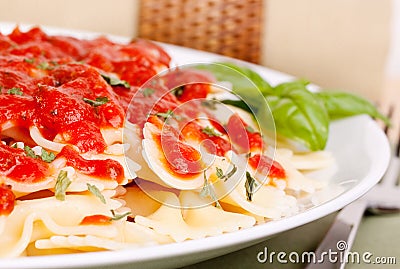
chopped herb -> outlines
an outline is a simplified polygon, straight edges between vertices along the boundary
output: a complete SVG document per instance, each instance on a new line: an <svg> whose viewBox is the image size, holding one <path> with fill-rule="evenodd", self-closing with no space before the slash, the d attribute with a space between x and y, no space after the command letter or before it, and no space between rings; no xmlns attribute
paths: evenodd
<svg viewBox="0 0 400 269"><path fill-rule="evenodd" d="M184 86L182 86L175 88L173 91L174 95L179 98L180 97L181 97L184 91Z"/></svg>
<svg viewBox="0 0 400 269"><path fill-rule="evenodd" d="M201 197L205 197L209 196L214 202L215 200L215 207L220 208L221 208L221 206L215 194L214 190L211 185L210 185L208 180L206 176L206 171L204 171L204 184L201 191L200 190L200 195Z"/></svg>
<svg viewBox="0 0 400 269"><path fill-rule="evenodd" d="M42 160L48 163L52 162L55 158L55 154L53 152L49 152L42 148L41 155L42 156L40 156Z"/></svg>
<svg viewBox="0 0 400 269"><path fill-rule="evenodd" d="M245 127L248 132L253 133L255 132L254 128L252 128L252 127L248 125Z"/></svg>
<svg viewBox="0 0 400 269"><path fill-rule="evenodd" d="M24 150L27 156L32 158L36 159L37 157L35 153L30 147L25 145L24 148Z"/></svg>
<svg viewBox="0 0 400 269"><path fill-rule="evenodd" d="M31 64L35 62L35 59L33 58L25 58L24 61Z"/></svg>
<svg viewBox="0 0 400 269"><path fill-rule="evenodd" d="M38 69L45 70L51 70L55 67L51 66L48 62L42 62L38 64L37 67Z"/></svg>
<svg viewBox="0 0 400 269"><path fill-rule="evenodd" d="M246 171L246 180L245 184L247 200L250 201L252 201L252 197L254 192L254 188L256 187L256 183L255 179L251 176L249 172Z"/></svg>
<svg viewBox="0 0 400 269"><path fill-rule="evenodd" d="M95 185L90 185L92 184L87 183L88 190L94 195L99 198L102 203L106 204L106 202L105 198L100 191Z"/></svg>
<svg viewBox="0 0 400 269"><path fill-rule="evenodd" d="M161 112L154 114L157 116L162 118L166 120L170 118L170 117L172 118L176 118L174 119L179 120L182 118L179 116L174 114L172 110L168 110L168 111L164 113L159 113Z"/></svg>
<svg viewBox="0 0 400 269"><path fill-rule="evenodd" d="M217 167L216 168L216 174L218 178L222 178L224 175L223 170L221 168Z"/></svg>
<svg viewBox="0 0 400 269"><path fill-rule="evenodd" d="M83 101L93 106L93 107L97 107L102 105L108 102L110 100L106 97L98 97L94 100L92 100L87 98L83 98Z"/></svg>
<svg viewBox="0 0 400 269"><path fill-rule="evenodd" d="M155 114L156 116L161 117L165 119L170 118L168 117L173 117L174 115L173 111L171 110L166 111L168 112L162 113L160 112Z"/></svg>
<svg viewBox="0 0 400 269"><path fill-rule="evenodd" d="M206 127L202 129L201 130L201 131L209 136L221 136L221 134L217 133L215 129L212 127L206 126L208 127Z"/></svg>
<svg viewBox="0 0 400 269"><path fill-rule="evenodd" d="M109 85L114 86L121 86L130 89L131 85L126 81L125 80L121 80L118 78L102 74L101 75L102 77Z"/></svg>
<svg viewBox="0 0 400 269"><path fill-rule="evenodd" d="M117 221L133 213L131 212L127 212L123 214L116 214L114 210L111 210L111 212L113 216L113 217L110 218L110 221Z"/></svg>
<svg viewBox="0 0 400 269"><path fill-rule="evenodd" d="M71 182L67 176L67 172L63 170L59 172L55 186L55 196L57 200L64 201L65 199L66 191L71 183Z"/></svg>
<svg viewBox="0 0 400 269"><path fill-rule="evenodd" d="M222 169L218 167L216 167L216 173L217 177L225 181L226 181L231 177L234 175L237 170L237 169L236 165L233 165L233 167L231 171L230 171L226 174L224 174Z"/></svg>
<svg viewBox="0 0 400 269"><path fill-rule="evenodd" d="M211 110L215 110L217 109L216 104L219 102L215 99L211 99L213 100L203 100L201 103L201 105Z"/></svg>
<svg viewBox="0 0 400 269"><path fill-rule="evenodd" d="M152 95L155 91L154 89L148 88L144 88L142 92L142 93L144 97L148 97Z"/></svg>
<svg viewBox="0 0 400 269"><path fill-rule="evenodd" d="M14 87L12 88L7 91L8 94L15 95L23 95L23 91L22 93L21 88Z"/></svg>
<svg viewBox="0 0 400 269"><path fill-rule="evenodd" d="M14 148L18 148L18 147L17 143L13 143L10 147Z"/></svg>

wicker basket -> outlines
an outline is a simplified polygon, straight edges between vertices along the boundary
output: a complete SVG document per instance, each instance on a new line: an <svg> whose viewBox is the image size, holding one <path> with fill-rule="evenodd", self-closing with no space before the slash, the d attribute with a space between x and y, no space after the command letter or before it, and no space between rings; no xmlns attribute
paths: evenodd
<svg viewBox="0 0 400 269"><path fill-rule="evenodd" d="M232 0L142 0L140 6L139 37L179 45L212 52L256 63L260 62L260 49L262 17L262 0L252 0L246 1Z"/></svg>

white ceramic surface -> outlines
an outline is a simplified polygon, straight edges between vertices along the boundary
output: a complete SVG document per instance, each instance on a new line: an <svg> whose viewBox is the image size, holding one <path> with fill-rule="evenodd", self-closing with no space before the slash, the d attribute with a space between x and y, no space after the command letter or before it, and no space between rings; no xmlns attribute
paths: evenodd
<svg viewBox="0 0 400 269"><path fill-rule="evenodd" d="M13 259L0 259L0 268L86 268L91 267L102 268L174 268L194 263L231 252L257 243L279 233L323 217L343 207L361 196L375 184L383 174L387 167L390 155L389 145L385 135L374 121L367 116L359 116L337 121L331 124L330 136L328 141L327 150L331 151L337 162L337 168L330 182L330 188L337 191L336 196L317 206L296 215L243 230L203 239L165 245L126 250L36 257L25 257ZM175 64L218 61L225 57L170 45L163 45L172 57ZM288 80L290 76L258 66L250 65L254 68L272 84ZM50 28L44 28L51 34L66 34L86 38L92 37L97 34ZM1 33L8 33L14 25L2 23L0 27ZM123 38L112 37L115 41L127 41Z"/></svg>

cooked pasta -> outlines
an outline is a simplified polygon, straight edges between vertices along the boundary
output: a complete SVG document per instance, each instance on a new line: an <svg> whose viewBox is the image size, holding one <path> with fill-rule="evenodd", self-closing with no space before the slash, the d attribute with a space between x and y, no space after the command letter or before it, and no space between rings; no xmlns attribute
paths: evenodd
<svg viewBox="0 0 400 269"><path fill-rule="evenodd" d="M276 148L269 144L251 115L244 111L215 101L229 83L217 81L211 74L192 69L174 69L156 76L162 70L168 70L171 58L160 46L145 40L135 40L126 44L115 43L103 37L87 40L66 36L50 36L37 27L23 33L17 26L9 35L0 35L0 209L0 257L13 257L134 248L198 239L249 228L255 225L293 215L304 209L299 200L322 188L322 183L308 176L312 172L331 166L335 161L328 152L298 153L289 148Z"/></svg>

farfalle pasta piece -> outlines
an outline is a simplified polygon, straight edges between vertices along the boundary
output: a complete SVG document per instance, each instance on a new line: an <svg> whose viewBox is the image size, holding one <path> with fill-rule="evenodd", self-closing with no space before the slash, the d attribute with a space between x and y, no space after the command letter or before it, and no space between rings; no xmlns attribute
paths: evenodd
<svg viewBox="0 0 400 269"><path fill-rule="evenodd" d="M21 255L28 244L40 238L47 237L53 234L84 234L105 235L112 237L117 235L118 231L109 227L97 227L94 229L87 226L86 227L78 226L85 216L96 215L96 214L107 215L111 214L110 210L116 210L121 207L121 203L112 199L105 192L104 196L107 203L102 203L99 198L91 194L83 195L67 195L64 201L57 200L55 197L49 197L32 200L18 201L10 215L8 215L3 223L3 228L0 235L0 245L9 247L0 249L0 257L15 257ZM39 226L38 222L44 223Z"/></svg>
<svg viewBox="0 0 400 269"><path fill-rule="evenodd" d="M106 238L102 238L97 236L88 235L82 236L71 235L69 236L52 236L48 239L43 239L35 241L35 247L38 249L55 249L60 248L69 249L73 249L81 251L90 251L111 250L115 250L127 248L133 248L138 247L143 245L136 244L132 243L125 243Z"/></svg>
<svg viewBox="0 0 400 269"><path fill-rule="evenodd" d="M165 134L152 123L147 122L143 130L144 139L142 143L144 152L143 155L150 169L157 172L159 176L166 185L172 187L179 189L195 189L201 187L204 181L203 177L201 159L200 160L201 153L189 145L178 140L172 132ZM166 155L171 153L182 154L182 156L175 158L175 156L169 159ZM186 154L184 147L190 148L190 153L196 155L193 157ZM175 167L180 172L173 171ZM163 148L168 146L170 148ZM164 141L168 139L169 141Z"/></svg>
<svg viewBox="0 0 400 269"><path fill-rule="evenodd" d="M95 235L74 234L70 235L55 235L45 239L40 239L35 242L35 248L42 250L45 249L69 249L83 251L110 250L114 250L130 248L134 248L170 243L174 241L168 236L157 233L153 230L135 223L127 222L118 222L116 226L118 230L118 235L111 237L104 235L103 237L101 234Z"/></svg>
<svg viewBox="0 0 400 269"><path fill-rule="evenodd" d="M165 185L163 181L159 177L153 170L149 168L148 164L143 156L144 156L142 141L140 137L141 133L141 129L135 124L129 123L131 122L126 122L124 131L123 135L123 139L124 143L131 145L130 146L125 155L128 158L132 160L135 164L139 165L142 169L139 169L136 173L138 177L146 179L161 185ZM129 162L127 164L130 169Z"/></svg>
<svg viewBox="0 0 400 269"><path fill-rule="evenodd" d="M138 171L141 167L124 154L130 145L122 144L115 144L109 147L108 152L97 154L88 153L80 154L76 152L71 148L68 150L76 155L72 158L79 158L83 161L92 161L105 162L101 165L106 166L110 160L118 164L117 168L121 167L120 171L112 172L111 170L116 168L110 167L108 173L102 177L86 174L75 167L69 166L67 161L71 154L59 157L49 163L43 163L41 169L47 175L39 180L21 180L17 178L11 178L7 176L0 175L0 179L6 184L10 185L18 197L26 194L48 189L53 189L56 183L57 178L61 171L67 172L69 180L71 180L71 184L67 191L81 192L87 190L87 183L94 184L98 186L100 190L107 189L114 189L119 185L125 185L130 180L136 177L135 171ZM30 149L35 156L40 156L42 152L47 150L40 146L36 146ZM26 145L22 142L18 142L13 145L18 150L24 151ZM121 179L113 178L114 175L122 177ZM39 159L38 165L42 164ZM102 166L97 163L97 167ZM92 168L84 170L90 171Z"/></svg>
<svg viewBox="0 0 400 269"><path fill-rule="evenodd" d="M225 211L221 209L217 208L212 205L204 205L208 201L203 201L198 193L183 190L179 198L173 193L169 192L163 192L164 199L163 204L157 211L147 217L139 216L135 216L135 222L141 225L152 228L158 233L168 235L176 241L179 242L189 239L197 239L220 234L250 227L255 224L255 219L249 216ZM176 208L169 205L173 204L180 204L184 207L185 205L198 204L199 202L203 203L203 207L187 209ZM207 220L212 220L211 222Z"/></svg>
<svg viewBox="0 0 400 269"><path fill-rule="evenodd" d="M284 156L282 156L282 157L277 154L276 158L279 162L284 168L287 176L286 179L286 184L287 184L286 188L292 191L298 192L302 191L308 193L314 193L318 185L316 181L310 178L309 178L302 173L291 163L291 159Z"/></svg>
<svg viewBox="0 0 400 269"><path fill-rule="evenodd" d="M253 193L251 202L248 200L245 186L245 179L236 186L236 188L221 200L222 202L242 208L251 213L269 219L279 219L283 217L293 215L299 211L296 198L290 195L288 195L282 190L276 187L268 185L259 185L254 193ZM216 190L221 187L216 184Z"/></svg>
<svg viewBox="0 0 400 269"><path fill-rule="evenodd" d="M301 154L294 154L291 160L296 168L296 169L301 170L318 170L323 169L329 167L333 165L335 161L333 157L331 152L325 151L317 151L313 152L309 152Z"/></svg>

